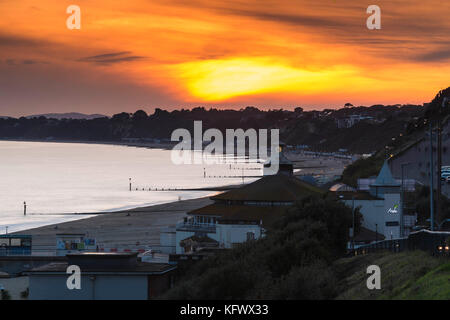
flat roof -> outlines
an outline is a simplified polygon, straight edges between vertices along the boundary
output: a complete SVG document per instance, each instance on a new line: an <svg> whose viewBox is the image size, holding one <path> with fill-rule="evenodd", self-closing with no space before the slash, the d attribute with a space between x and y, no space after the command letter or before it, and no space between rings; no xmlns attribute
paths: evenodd
<svg viewBox="0 0 450 320"><path fill-rule="evenodd" d="M170 271L175 269L177 267L172 265L163 263L151 263L137 262L136 266L129 267L125 266L119 269L109 269L105 267L101 269L95 268L96 269L83 268L81 273L98 274L146 274L150 275L155 274L163 274ZM34 274L62 274L66 275L66 271L69 264L68 262L51 262L51 263L38 267L32 269L25 273Z"/></svg>
<svg viewBox="0 0 450 320"><path fill-rule="evenodd" d="M331 194L335 194L339 201L340 200L352 200L354 197L354 200L384 200L381 198L379 198L372 195L369 192L365 191L334 191L336 192L330 191Z"/></svg>
<svg viewBox="0 0 450 320"><path fill-rule="evenodd" d="M2 234L1 236L0 234L0 238L4 238L15 239L20 238L25 239L23 238L30 239L32 238L32 235L27 235L11 234Z"/></svg>

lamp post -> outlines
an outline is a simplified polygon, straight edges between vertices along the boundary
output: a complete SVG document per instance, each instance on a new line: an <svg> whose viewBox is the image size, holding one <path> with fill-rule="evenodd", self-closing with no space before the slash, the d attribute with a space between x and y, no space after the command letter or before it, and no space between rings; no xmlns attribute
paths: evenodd
<svg viewBox="0 0 450 320"><path fill-rule="evenodd" d="M354 245L355 229L355 216L354 195L352 195L352 249L354 249Z"/></svg>
<svg viewBox="0 0 450 320"><path fill-rule="evenodd" d="M377 232L378 229L377 228L378 224L375 224L376 228L375 240L376 244L375 244L377 247L378 237L378 230Z"/></svg>
<svg viewBox="0 0 450 320"><path fill-rule="evenodd" d="M401 189L401 203L400 222L400 237L403 237L404 233L404 224L403 220L404 216L404 207L405 209L404 202L404 171L403 169L411 163L402 163L401 166L401 184L402 182Z"/></svg>
<svg viewBox="0 0 450 320"><path fill-rule="evenodd" d="M442 103L442 108L439 108L437 123L437 183L436 206L436 216L437 220L442 219L441 210L441 202L442 194L441 196L442 180L442 124L443 112L447 105L450 98L444 97Z"/></svg>
<svg viewBox="0 0 450 320"><path fill-rule="evenodd" d="M429 230L434 231L434 173L433 166L434 168L433 155L433 136L431 118L430 121L429 127L430 143L430 223L431 225Z"/></svg>

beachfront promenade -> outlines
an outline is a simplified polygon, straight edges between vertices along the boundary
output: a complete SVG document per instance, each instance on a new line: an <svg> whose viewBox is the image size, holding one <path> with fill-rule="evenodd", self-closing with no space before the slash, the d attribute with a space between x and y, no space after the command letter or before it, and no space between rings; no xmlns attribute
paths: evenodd
<svg viewBox="0 0 450 320"><path fill-rule="evenodd" d="M91 238L95 238L100 249L107 251L114 250L121 252L129 250L146 249L160 246L160 228L174 225L185 216L186 212L211 204L212 202L208 197L195 199L179 201L170 203L134 209L118 212L102 214L94 217L68 222L17 232L16 234L33 235L33 255L40 254L45 255L55 253L56 238L56 234L84 234Z"/></svg>

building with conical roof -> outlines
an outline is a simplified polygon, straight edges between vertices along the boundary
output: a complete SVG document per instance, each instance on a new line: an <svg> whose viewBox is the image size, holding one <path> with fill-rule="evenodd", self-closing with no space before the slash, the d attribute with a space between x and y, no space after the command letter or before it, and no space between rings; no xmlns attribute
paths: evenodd
<svg viewBox="0 0 450 320"><path fill-rule="evenodd" d="M393 176L387 159L383 165L375 180L370 183L368 192L359 190L355 192L336 192L340 199L346 203L349 207L358 208L363 217L362 227L366 228L371 231L380 233L387 239L397 239L408 235L415 223L416 217L403 215L401 199L401 184Z"/></svg>
<svg viewBox="0 0 450 320"><path fill-rule="evenodd" d="M400 185L392 175L389 165L386 159L374 183L370 185L370 194L375 197L379 197L383 198L384 194L395 193L400 193Z"/></svg>

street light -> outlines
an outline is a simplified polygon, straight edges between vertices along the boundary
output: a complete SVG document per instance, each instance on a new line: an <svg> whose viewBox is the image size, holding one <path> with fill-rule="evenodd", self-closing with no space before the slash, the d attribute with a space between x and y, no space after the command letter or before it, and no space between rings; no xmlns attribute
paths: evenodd
<svg viewBox="0 0 450 320"><path fill-rule="evenodd" d="M355 210L354 195L352 195L352 249L354 249L354 245L355 231Z"/></svg>
<svg viewBox="0 0 450 320"><path fill-rule="evenodd" d="M376 234L375 236L376 240L376 244L378 241L378 233L377 228L378 224L375 224L376 228Z"/></svg>
<svg viewBox="0 0 450 320"><path fill-rule="evenodd" d="M403 212L405 207L404 204L404 187L405 189L404 182L404 167L408 166L411 163L409 162L407 163L402 163L401 166L401 183L402 181L401 190L401 204L400 223L400 237L403 237L404 233L404 224L403 222L404 218L404 214Z"/></svg>

